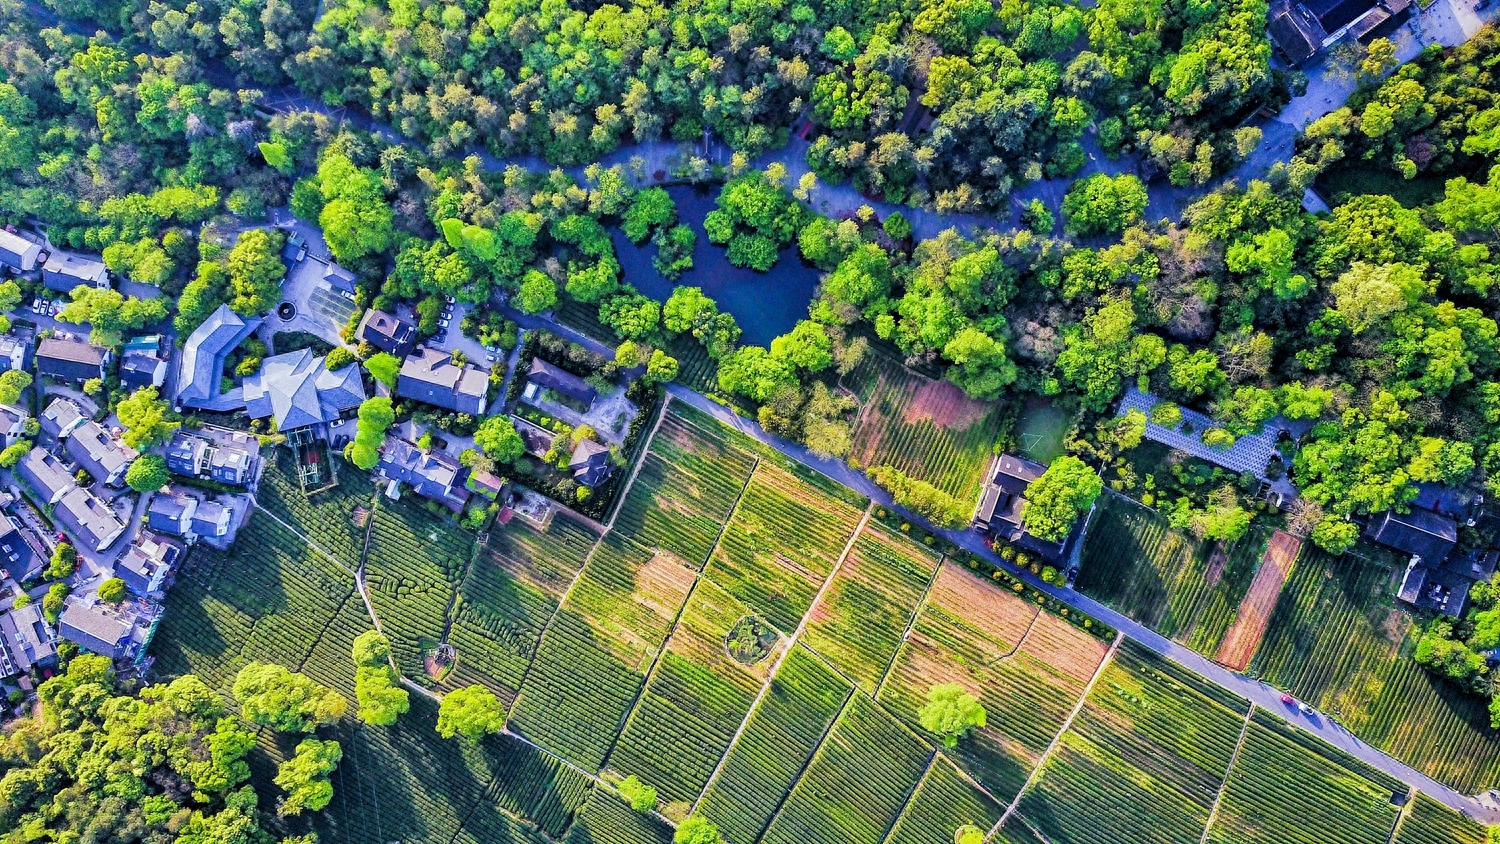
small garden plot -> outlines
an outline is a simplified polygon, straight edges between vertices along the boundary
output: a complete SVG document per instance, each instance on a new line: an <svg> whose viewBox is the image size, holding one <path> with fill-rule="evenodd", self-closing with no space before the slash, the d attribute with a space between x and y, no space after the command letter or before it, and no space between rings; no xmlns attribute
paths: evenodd
<svg viewBox="0 0 1500 844"><path fill-rule="evenodd" d="M817 748L851 691L850 685L800 644L786 655L765 697L753 712L715 780L704 795L697 809L716 824L729 844L755 844Z"/></svg>
<svg viewBox="0 0 1500 844"><path fill-rule="evenodd" d="M1206 656L1214 657L1251 585L1271 532L1258 526L1234 543L1205 542L1169 528L1165 516L1116 494L1103 497L1085 540L1077 589Z"/></svg>
<svg viewBox="0 0 1500 844"><path fill-rule="evenodd" d="M1390 839L1398 811L1391 803L1392 793L1406 794L1406 786L1262 711L1256 712L1226 785L1219 809L1206 840L1211 844L1239 844L1243 842L1275 842L1279 844L1382 844Z"/></svg>
<svg viewBox="0 0 1500 844"><path fill-rule="evenodd" d="M673 828L655 816L636 812L614 795L596 788L564 841L565 844L670 844L673 840Z"/></svg>
<svg viewBox="0 0 1500 844"><path fill-rule="evenodd" d="M950 756L988 791L1002 801L1011 799L1019 790L1082 693L1108 648L1103 642L957 566L945 563L880 693L880 701L914 729L920 730L917 713L932 685L957 682L981 700L987 710L988 726L975 730Z"/></svg>
<svg viewBox="0 0 1500 844"><path fill-rule="evenodd" d="M874 521L867 523L819 604L813 608L804 636L806 643L872 696L886 672L938 566L941 555Z"/></svg>
<svg viewBox="0 0 1500 844"><path fill-rule="evenodd" d="M860 521L860 511L846 501L831 497L792 474L763 461L755 472L706 568L706 574L784 633L797 628Z"/></svg>
<svg viewBox="0 0 1500 844"><path fill-rule="evenodd" d="M911 371L897 361L873 350L841 383L857 395L861 406L854 423L852 460L861 466L891 465L964 500L977 496L983 472L990 460L994 443L1002 430L1003 403L972 400L951 382L928 379Z"/></svg>
<svg viewBox="0 0 1500 844"><path fill-rule="evenodd" d="M706 416L687 416L675 405L669 405L615 520L615 528L645 545L669 550L700 567L706 560L756 464L756 456L731 440L732 431Z"/></svg>
<svg viewBox="0 0 1500 844"><path fill-rule="evenodd" d="M739 664L728 653L724 642L730 628L746 614L743 606L710 581L699 580L664 653L609 758L608 766L622 776L634 775L658 789L662 804L695 802L747 714L762 685L768 661L750 667Z"/></svg>
<svg viewBox="0 0 1500 844"><path fill-rule="evenodd" d="M932 755L931 747L863 694L855 692L805 772L764 835L762 844L880 844L923 774Z"/></svg>
<svg viewBox="0 0 1500 844"><path fill-rule="evenodd" d="M353 595L353 579L285 528L261 514L241 529L238 542L227 552L200 544L193 549L167 599L165 614L151 645L155 675L168 678L192 672L212 687L226 689L241 666L257 658L291 666L300 666Z"/></svg>
<svg viewBox="0 0 1500 844"><path fill-rule="evenodd" d="M943 755L938 754L932 761L924 778L894 827L886 844L944 844L955 839L955 831L966 826L972 826L986 832L1001 818L1005 809L978 788Z"/></svg>
<svg viewBox="0 0 1500 844"><path fill-rule="evenodd" d="M1281 530L1275 530L1272 535L1261 563L1231 626L1223 639L1214 660L1236 671L1243 671L1250 663L1259 646L1278 600L1282 588L1300 552L1301 540Z"/></svg>
<svg viewBox="0 0 1500 844"><path fill-rule="evenodd" d="M1281 595L1250 670L1335 717L1362 740L1452 787L1468 793L1500 785L1500 740L1489 726L1489 711L1483 698L1466 694L1429 674L1409 657L1419 631L1393 598L1407 561L1400 556L1363 544L1336 559L1306 542Z"/></svg>
<svg viewBox="0 0 1500 844"><path fill-rule="evenodd" d="M447 629L446 614L474 552L474 537L444 517L435 516L418 503L406 499L395 501L382 498L375 513L365 566L371 599L382 630L390 639L397 666L403 675L414 678L424 675L423 653L442 640Z"/></svg>
<svg viewBox="0 0 1500 844"><path fill-rule="evenodd" d="M1486 844L1488 831L1487 826L1463 816L1424 794L1419 793L1411 803L1394 839L1394 844Z"/></svg>
<svg viewBox="0 0 1500 844"><path fill-rule="evenodd" d="M603 540L543 637L512 713L512 728L586 770L600 769L693 583L695 574L676 560L611 534Z"/></svg>
<svg viewBox="0 0 1500 844"><path fill-rule="evenodd" d="M256 495L257 503L350 569L358 567L363 551L366 521L355 518L355 510L367 512L372 509L376 491L367 474L346 463L342 465L337 486L309 495L304 494L296 474L295 459L291 449L278 447L266 452L265 466Z"/></svg>
<svg viewBox="0 0 1500 844"><path fill-rule="evenodd" d="M1118 844L1197 844L1209 820L1212 807L1229 768L1250 705L1233 699L1234 708L1225 707L1222 693L1207 694L1201 681L1142 649L1127 648L1106 668L1077 717L1019 807L1026 820L1053 842L1114 842Z"/></svg>

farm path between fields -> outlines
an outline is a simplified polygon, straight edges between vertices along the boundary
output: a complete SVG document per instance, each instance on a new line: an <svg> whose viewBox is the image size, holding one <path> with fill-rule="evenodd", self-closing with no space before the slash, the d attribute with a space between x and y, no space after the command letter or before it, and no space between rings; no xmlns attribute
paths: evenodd
<svg viewBox="0 0 1500 844"><path fill-rule="evenodd" d="M895 505L890 495L863 474L839 460L819 458L802 446L766 432L755 422L681 385L673 383L666 386L671 395L748 436L899 513L912 522L921 524L959 547L981 557L1072 608L1105 623L1136 642L1309 733L1453 809L1487 824L1500 824L1500 811L1442 784L1364 742L1329 717L1316 711L1308 715L1282 702L1282 690L1230 670L1106 606L1077 592L1042 582L1040 578L999 558L976 531L935 528L922 518Z"/></svg>

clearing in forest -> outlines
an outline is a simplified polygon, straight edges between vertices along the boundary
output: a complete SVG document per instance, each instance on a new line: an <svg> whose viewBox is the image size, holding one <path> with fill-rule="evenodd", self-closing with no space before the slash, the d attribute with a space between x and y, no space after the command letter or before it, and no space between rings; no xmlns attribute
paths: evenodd
<svg viewBox="0 0 1500 844"><path fill-rule="evenodd" d="M976 495L1001 427L1002 403L971 400L957 385L917 375L899 362L873 350L841 382L858 397L861 407L855 419L851 460L862 466L891 465L966 501Z"/></svg>
<svg viewBox="0 0 1500 844"><path fill-rule="evenodd" d="M1172 530L1163 515L1123 496L1109 493L1102 497L1084 542L1077 589L1210 658L1217 653L1250 587L1271 531L1254 525L1246 535L1231 544L1200 540L1188 533Z"/></svg>
<svg viewBox="0 0 1500 844"><path fill-rule="evenodd" d="M1229 630L1226 634L1215 659L1225 666L1237 671L1243 671L1250 663L1261 641L1286 579L1301 549L1301 540L1281 530L1276 530L1272 536L1258 570Z"/></svg>
<svg viewBox="0 0 1500 844"><path fill-rule="evenodd" d="M879 693L880 701L914 729L921 730L916 715L932 685L956 682L981 700L988 714L987 725L972 732L954 751L947 751L963 769L999 800L1009 800L1017 793L1070 712L1108 650L1108 645L1067 621L1044 611L951 562L945 562Z"/></svg>

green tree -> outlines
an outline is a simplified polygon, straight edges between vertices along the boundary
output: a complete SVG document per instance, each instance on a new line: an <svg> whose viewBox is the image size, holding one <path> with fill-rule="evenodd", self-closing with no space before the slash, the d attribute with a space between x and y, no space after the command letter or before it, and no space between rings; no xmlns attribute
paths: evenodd
<svg viewBox="0 0 1500 844"><path fill-rule="evenodd" d="M656 231L673 226L677 220L677 211L674 202L666 190L660 187L652 187L636 193L623 217L621 228L627 237L637 244L642 244Z"/></svg>
<svg viewBox="0 0 1500 844"><path fill-rule="evenodd" d="M336 347L326 355L324 365L327 370L335 372L357 362L355 353L344 347Z"/></svg>
<svg viewBox="0 0 1500 844"><path fill-rule="evenodd" d="M64 541L57 544L54 548L44 575L47 579L62 579L70 576L76 571L78 556L76 548L70 543Z"/></svg>
<svg viewBox="0 0 1500 844"><path fill-rule="evenodd" d="M0 404L14 405L19 402L22 392L32 384L32 375L24 371L11 369L0 374Z"/></svg>
<svg viewBox="0 0 1500 844"><path fill-rule="evenodd" d="M259 315L267 312L280 300L282 279L287 271L280 255L284 240L284 234L257 228L246 231L240 234L227 259L227 268L230 291L228 303L234 312L247 316Z"/></svg>
<svg viewBox="0 0 1500 844"><path fill-rule="evenodd" d="M32 448L33 444L30 440L22 438L0 452L0 468L13 469Z"/></svg>
<svg viewBox="0 0 1500 844"><path fill-rule="evenodd" d="M367 630L356 637L352 645L352 658L357 666L366 667L388 666L391 653L391 647L389 639L379 631L373 630Z"/></svg>
<svg viewBox="0 0 1500 844"><path fill-rule="evenodd" d="M126 585L124 581L118 578L109 578L100 584L97 593L100 600L109 603L118 603L124 599L126 591Z"/></svg>
<svg viewBox="0 0 1500 844"><path fill-rule="evenodd" d="M279 665L251 661L241 669L234 680L232 693L240 704L243 717L252 722L282 732L305 733L333 723L344 714L348 703L337 691L321 685L302 674L294 673Z"/></svg>
<svg viewBox="0 0 1500 844"><path fill-rule="evenodd" d="M391 399L384 397L373 397L364 401L359 407L356 434L349 448L348 457L359 469L370 470L379 462L379 449L383 445L386 434L395 417Z"/></svg>
<svg viewBox="0 0 1500 844"><path fill-rule="evenodd" d="M647 379L659 383L666 383L675 379L679 371L679 363L677 359L668 355L660 349L654 349L647 363L645 375Z"/></svg>
<svg viewBox="0 0 1500 844"><path fill-rule="evenodd" d="M700 815L692 815L679 824L674 833L674 844L723 844L723 840L716 825Z"/></svg>
<svg viewBox="0 0 1500 844"><path fill-rule="evenodd" d="M1102 480L1094 470L1076 457L1064 455L1055 459L1041 476L1029 484L1024 495L1027 504L1022 514L1022 520L1028 532L1042 540L1055 542L1063 540L1072 529L1078 517L1092 506L1103 486Z"/></svg>
<svg viewBox="0 0 1500 844"><path fill-rule="evenodd" d="M772 340L770 350L772 356L808 372L819 372L833 363L832 342L825 326L811 320L800 320L791 331Z"/></svg>
<svg viewBox="0 0 1500 844"><path fill-rule="evenodd" d="M287 793L278 804L278 814L283 817L300 815L304 810L321 810L332 800L333 788L329 776L342 759L342 751L338 741L322 741L315 739L304 739L297 746L293 757L281 762L273 782Z"/></svg>
<svg viewBox="0 0 1500 844"><path fill-rule="evenodd" d="M516 294L515 301L516 308L524 313L533 314L544 312L552 308L557 304L558 298L556 283L544 273L536 270L530 270L526 273Z"/></svg>
<svg viewBox="0 0 1500 844"><path fill-rule="evenodd" d="M495 415L485 419L474 434L474 442L488 457L498 463L512 463L525 453L525 444L510 418L504 415Z"/></svg>
<svg viewBox="0 0 1500 844"><path fill-rule="evenodd" d="M393 670L387 665L376 666L361 666L356 669L355 687L358 706L358 717L364 722L373 726L388 726L395 723L401 715L409 711L409 692L398 684Z"/></svg>
<svg viewBox="0 0 1500 844"><path fill-rule="evenodd" d="M378 381L394 391L396 387L402 362L394 356L385 352L380 352L367 359L363 364L366 370Z"/></svg>
<svg viewBox="0 0 1500 844"><path fill-rule="evenodd" d="M52 624L57 624L70 590L65 582L56 582L51 585L45 595L42 604L44 617Z"/></svg>
<svg viewBox="0 0 1500 844"><path fill-rule="evenodd" d="M1077 235L1089 235L1118 233L1139 220L1147 205L1148 199L1144 185L1133 174L1124 174L1114 177L1098 173L1073 183L1064 198L1062 206L1067 231Z"/></svg>
<svg viewBox="0 0 1500 844"><path fill-rule="evenodd" d="M502 731L505 726L505 708L491 691L479 685L470 686L447 693L440 704L436 730L441 737L448 738L460 736L470 743L476 743L486 735Z"/></svg>
<svg viewBox="0 0 1500 844"><path fill-rule="evenodd" d="M126 483L134 490L141 493L147 493L159 490L170 481L170 472L163 457L156 454L146 454L137 458L127 470L125 477Z"/></svg>
<svg viewBox="0 0 1500 844"><path fill-rule="evenodd" d="M986 726L986 712L977 699L955 683L938 684L929 689L927 696L928 702L918 710L919 721L923 728L939 736L945 747L954 748L962 737L975 727Z"/></svg>
<svg viewBox="0 0 1500 844"><path fill-rule="evenodd" d="M355 166L345 155L331 151L324 155L317 172L319 193L323 201L318 218L330 250L337 261L346 262L387 250L394 239L392 211L385 201L380 174L376 171ZM304 198L304 204L310 207L311 203Z"/></svg>
<svg viewBox="0 0 1500 844"><path fill-rule="evenodd" d="M162 444L180 427L181 423L167 419L170 409L168 403L160 398L157 388L145 385L117 404L116 413L124 432L121 438L126 445L139 451Z"/></svg>
<svg viewBox="0 0 1500 844"><path fill-rule="evenodd" d="M618 783L616 787L620 794L635 812L650 812L656 808L658 796L657 789L644 783L636 775L630 775Z"/></svg>

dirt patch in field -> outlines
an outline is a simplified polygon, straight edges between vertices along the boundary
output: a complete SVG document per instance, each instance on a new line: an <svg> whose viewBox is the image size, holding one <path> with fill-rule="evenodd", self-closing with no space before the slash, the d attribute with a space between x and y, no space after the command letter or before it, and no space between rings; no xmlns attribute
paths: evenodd
<svg viewBox="0 0 1500 844"><path fill-rule="evenodd" d="M1263 637L1285 581L1301 548L1301 540L1281 530L1276 530L1268 544L1259 568L1215 657L1216 661L1236 671L1242 671L1250 664Z"/></svg>
<svg viewBox="0 0 1500 844"><path fill-rule="evenodd" d="M1207 589L1212 589L1217 583L1229 558L1228 548L1225 542L1220 539L1216 544L1205 574L1205 585Z"/></svg>
<svg viewBox="0 0 1500 844"><path fill-rule="evenodd" d="M1077 681L1079 692L1087 684L1108 652L1109 645L1051 613L1043 613L1037 617L1036 622L1020 650L1056 672Z"/></svg>
<svg viewBox="0 0 1500 844"><path fill-rule="evenodd" d="M983 419L991 411L989 406L968 397L961 388L950 382L913 377L910 382L918 385L903 413L903 421L909 424L930 419L935 426L947 429L966 429Z"/></svg>

